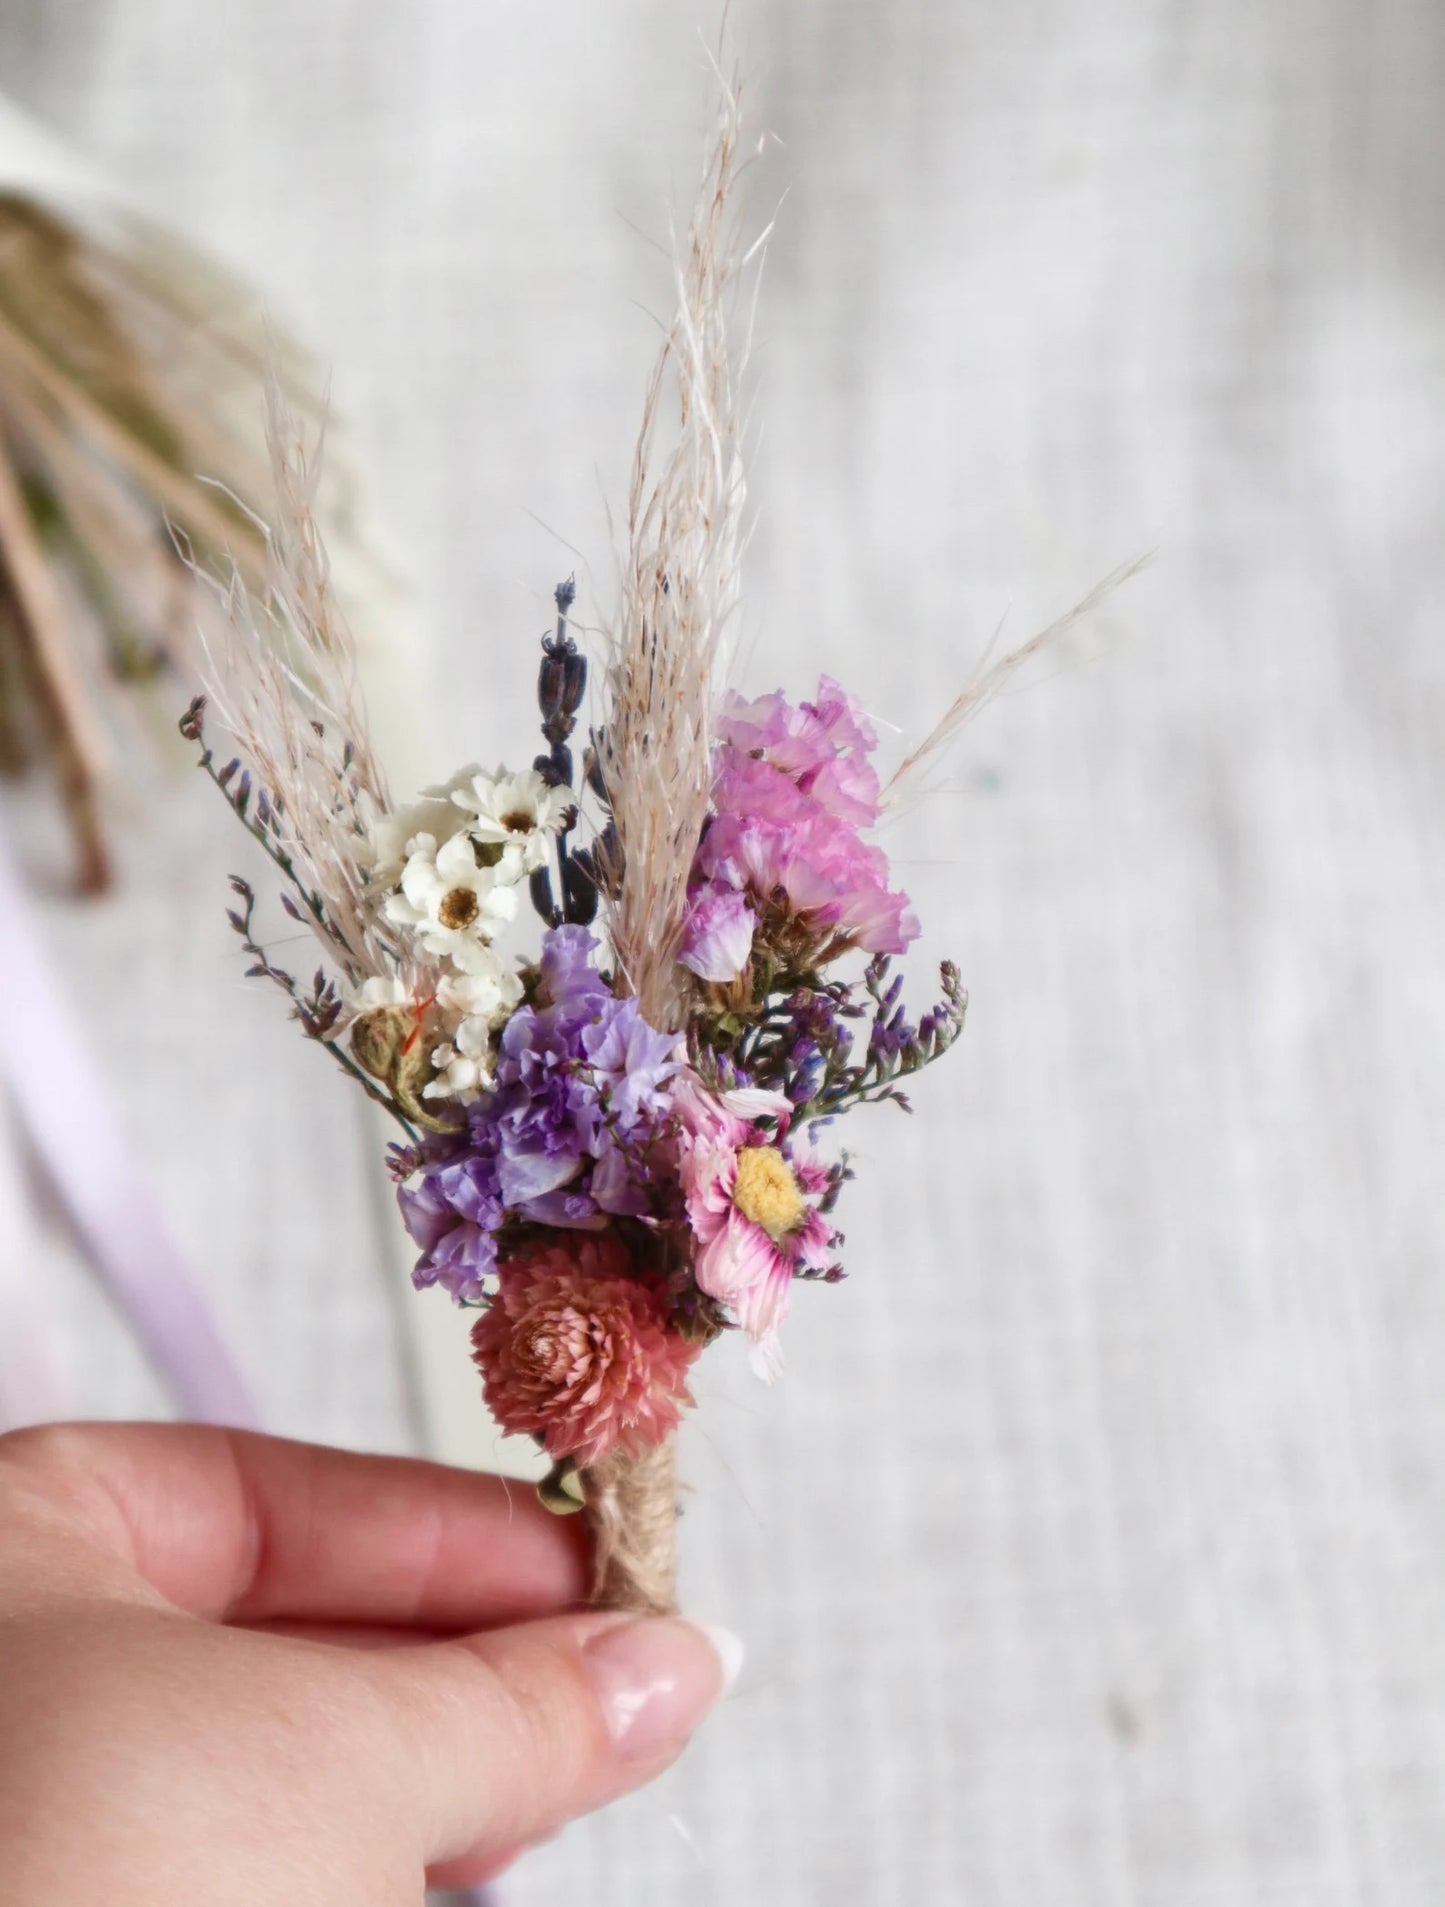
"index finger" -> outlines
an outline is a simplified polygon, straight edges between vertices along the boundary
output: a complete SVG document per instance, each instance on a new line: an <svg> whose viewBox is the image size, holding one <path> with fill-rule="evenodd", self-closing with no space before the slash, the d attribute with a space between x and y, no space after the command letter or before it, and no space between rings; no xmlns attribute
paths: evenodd
<svg viewBox="0 0 1445 1907"><path fill-rule="evenodd" d="M417 1460L372 1456L211 1427L138 1424L47 1426L0 1437L0 1494L39 1496L67 1530L134 1572L177 1607L207 1618L235 1622L291 1620L395 1625L445 1633L558 1612L581 1601L586 1586L582 1532L539 1507L529 1486Z"/></svg>

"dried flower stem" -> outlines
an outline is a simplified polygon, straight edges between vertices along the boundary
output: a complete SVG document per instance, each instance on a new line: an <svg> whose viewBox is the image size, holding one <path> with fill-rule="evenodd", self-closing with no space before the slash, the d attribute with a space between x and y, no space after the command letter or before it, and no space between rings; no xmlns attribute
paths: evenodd
<svg viewBox="0 0 1445 1907"><path fill-rule="evenodd" d="M745 489L741 457L733 315L740 274L762 241L745 253L732 227L731 200L739 172L740 94L727 92L677 269L678 304L650 376L630 487L621 600L609 678L610 704L598 759L618 837L608 921L620 973L651 1024L665 1028L681 1023L675 955L687 904L687 880L709 805L713 682L722 632L735 599ZM676 432L667 443L661 415L670 389L679 403Z"/></svg>
<svg viewBox="0 0 1445 1907"><path fill-rule="evenodd" d="M636 1458L619 1451L581 1472L594 1555L593 1606L641 1616L669 1615L676 1611L676 1493L675 1440L669 1437Z"/></svg>
<svg viewBox="0 0 1445 1907"><path fill-rule="evenodd" d="M213 665L212 706L251 764L267 803L267 846L304 897L304 917L352 983L405 968L406 952L372 903L357 853L371 823L392 806L382 770L370 739L351 635L332 598L328 564L311 509L316 470L275 381L268 390L268 430L275 496L273 522L267 527L268 579L265 600L258 606L236 576L223 594L229 614L229 641Z"/></svg>
<svg viewBox="0 0 1445 1907"><path fill-rule="evenodd" d="M682 1006L676 957L687 906L688 879L707 814L711 787L711 725L721 638L736 597L745 494L737 388L747 345L735 350L735 307L741 271L760 251L767 232L745 250L734 229L732 198L740 171L741 87L736 81L725 94L676 272L678 304L650 375L631 477L620 609L612 644L609 708L597 755L617 843L602 874L617 972L652 1026L680 1027ZM595 1599L603 1606L663 1614L674 1606L676 1519L674 1455L670 1440L640 1459L617 1455L584 1478L598 1565ZM661 415L670 390L678 404L675 433L667 440Z"/></svg>

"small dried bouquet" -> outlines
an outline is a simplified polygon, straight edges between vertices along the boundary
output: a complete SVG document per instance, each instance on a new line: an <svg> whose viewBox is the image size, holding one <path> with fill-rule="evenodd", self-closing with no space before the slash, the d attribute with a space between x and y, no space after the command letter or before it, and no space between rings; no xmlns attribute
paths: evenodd
<svg viewBox="0 0 1445 1907"><path fill-rule="evenodd" d="M679 307L651 379L631 489L619 606L607 635L600 705L585 719L589 666L569 627L573 585L562 585L539 665L542 749L525 767L463 768L407 806L391 800L353 691L351 651L328 601L324 563L305 509L309 479L295 438L273 417L280 491L264 642L239 591L236 641L212 710L197 700L182 724L213 779L284 878L283 908L320 939L325 964L303 985L264 951L246 883L231 918L258 973L286 992L301 1025L401 1127L390 1161L406 1226L419 1250L414 1277L476 1312L470 1343L487 1401L500 1426L535 1438L553 1461L541 1492L554 1509L582 1507L595 1527L598 1601L644 1611L671 1606L674 1574L672 1445L696 1360L723 1333L744 1332L760 1374L776 1374L794 1280L842 1277L836 1209L850 1170L830 1128L858 1105L906 1101L900 1083L949 1049L964 1022L958 973L944 965L938 1002L912 1018L890 965L920 930L873 834L887 796L875 764L875 731L855 698L826 676L807 699L724 687L721 640L734 595L743 493L730 340L747 253L726 228L739 146L730 103L678 266ZM974 682L908 763L945 741L1015 656ZM212 753L211 712L239 739L237 760Z"/></svg>

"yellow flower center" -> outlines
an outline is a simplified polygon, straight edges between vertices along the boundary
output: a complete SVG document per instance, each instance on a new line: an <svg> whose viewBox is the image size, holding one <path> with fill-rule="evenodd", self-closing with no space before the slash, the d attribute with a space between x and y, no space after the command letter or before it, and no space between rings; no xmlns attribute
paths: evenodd
<svg viewBox="0 0 1445 1907"><path fill-rule="evenodd" d="M472 924L480 913L480 905L476 892L468 887L459 887L446 892L438 907L438 919L441 925L451 931L458 931Z"/></svg>
<svg viewBox="0 0 1445 1907"><path fill-rule="evenodd" d="M775 1146L747 1147L739 1155L732 1202L744 1217L758 1224L776 1241L780 1241L799 1224L807 1209L790 1166Z"/></svg>

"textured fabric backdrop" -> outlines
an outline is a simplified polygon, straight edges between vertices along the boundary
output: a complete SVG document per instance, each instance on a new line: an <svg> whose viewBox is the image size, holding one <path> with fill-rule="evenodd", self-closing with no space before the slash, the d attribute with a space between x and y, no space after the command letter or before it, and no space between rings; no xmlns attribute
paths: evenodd
<svg viewBox="0 0 1445 1907"><path fill-rule="evenodd" d="M1434 1907L1445 1895L1445 1334L1440 1148L1445 1122L1442 506L1445 502L1445 13L1431 0L983 5L982 0L754 4L733 9L773 145L755 176L759 217L788 188L765 282L745 681L800 689L827 666L910 733L964 675L1005 606L1020 636L1144 546L1159 560L1114 606L1111 655L1001 704L976 727L946 791L893 835L929 931L913 967L956 954L973 994L965 1046L918 1090L919 1117L861 1116L845 1287L799 1294L786 1383L767 1394L723 1358L687 1452L689 1600L741 1629L752 1650L742 1689L669 1781L529 1858L509 1888L515 1907L917 1907ZM256 275L334 359L337 403L360 424L436 658L432 767L515 749L548 591L578 550L606 587L605 499L618 497L667 274L650 242L689 193L707 92L692 17L662 0L538 7L370 0L8 0L0 15L0 80L145 199ZM220 876L237 855L223 812L186 781L136 795L126 897L100 919L57 905L47 916L177 1228L197 1254L281 1428L394 1448L409 1436L373 1150L356 1105L240 973L220 917ZM80 1353L87 1396L103 1412L157 1401L125 1341L92 1309Z"/></svg>

